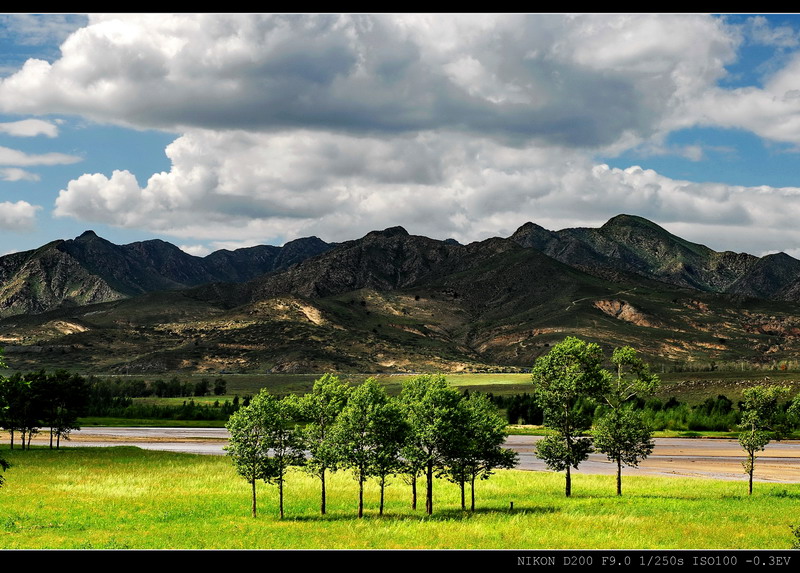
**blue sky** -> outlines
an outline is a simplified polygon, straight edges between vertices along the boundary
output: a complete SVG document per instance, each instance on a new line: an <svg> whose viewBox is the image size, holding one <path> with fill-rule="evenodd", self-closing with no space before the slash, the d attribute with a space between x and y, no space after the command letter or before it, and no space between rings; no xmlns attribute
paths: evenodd
<svg viewBox="0 0 800 573"><path fill-rule="evenodd" d="M0 254L29 249L91 229L117 244L159 237L200 256L217 249L281 243L312 234L333 242L359 237L372 230L401 224L412 233L466 242L510 234L528 220L551 229L599 225L620 212L643 216L686 238L722 250L800 255L800 20L797 15L604 14L486 15L287 15L243 14L23 15L0 16Z"/></svg>

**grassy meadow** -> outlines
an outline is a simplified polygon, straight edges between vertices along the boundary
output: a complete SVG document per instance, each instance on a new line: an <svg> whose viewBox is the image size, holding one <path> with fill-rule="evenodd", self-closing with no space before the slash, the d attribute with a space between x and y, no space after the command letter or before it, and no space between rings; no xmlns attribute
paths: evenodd
<svg viewBox="0 0 800 573"><path fill-rule="evenodd" d="M13 464L0 491L0 548L132 548L296 548L583 549L617 548L658 549L788 549L793 539L789 525L799 523L800 485L757 483L752 497L747 497L745 481L736 482L637 476L624 478L624 497L614 495L614 476L574 475L572 498L563 497L563 474L507 470L477 484L476 513L461 512L458 486L438 480L434 489L434 515L426 517L422 498L416 511L410 508L410 487L397 476L387 490L386 515L378 516L378 487L371 481L365 495L366 518L356 519L357 485L349 474L335 473L329 480L328 515L319 516L319 482L296 470L289 476L285 492L286 520L277 519L277 486L258 483L258 518L250 517L250 485L235 474L229 458L149 451L131 447L12 450L5 446L1 453Z"/></svg>

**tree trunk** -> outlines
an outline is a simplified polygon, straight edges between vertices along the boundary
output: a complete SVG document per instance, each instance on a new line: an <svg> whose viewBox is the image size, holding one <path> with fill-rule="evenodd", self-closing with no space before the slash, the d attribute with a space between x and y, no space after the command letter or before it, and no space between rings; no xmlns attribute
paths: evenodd
<svg viewBox="0 0 800 573"><path fill-rule="evenodd" d="M474 492L475 484L475 476L474 473L471 477L471 511L474 512L475 510L475 490Z"/></svg>
<svg viewBox="0 0 800 573"><path fill-rule="evenodd" d="M326 487L325 470L323 469L321 473L321 514L324 515L326 514Z"/></svg>
<svg viewBox="0 0 800 573"><path fill-rule="evenodd" d="M416 474L412 476L411 487L412 485L412 510L417 510L417 478Z"/></svg>
<svg viewBox="0 0 800 573"><path fill-rule="evenodd" d="M426 512L428 515L432 515L433 503L432 495L433 475L433 466L432 462L427 463L426 478Z"/></svg>
<svg viewBox="0 0 800 573"><path fill-rule="evenodd" d="M11 429L10 430L10 449L14 450L14 435L15 433L13 428Z"/></svg>
<svg viewBox="0 0 800 573"><path fill-rule="evenodd" d="M278 479L279 489L279 511L280 519L284 519L284 508L283 483L284 481L282 477Z"/></svg>
<svg viewBox="0 0 800 573"><path fill-rule="evenodd" d="M254 517L255 519L257 514L256 501L256 480L252 478L251 482L252 490L252 506L251 511L253 519Z"/></svg>
<svg viewBox="0 0 800 573"><path fill-rule="evenodd" d="M566 497L570 497L571 495L571 468L568 464L566 470L566 476L565 493Z"/></svg>
<svg viewBox="0 0 800 573"><path fill-rule="evenodd" d="M749 495L752 495L753 485L754 464L755 462L755 453L751 451L750 457L749 472Z"/></svg>
<svg viewBox="0 0 800 573"><path fill-rule="evenodd" d="M385 483L385 479L383 476L380 481L380 496L379 515L383 516L384 510L384 501Z"/></svg>
<svg viewBox="0 0 800 573"><path fill-rule="evenodd" d="M49 448L52 449L53 449L53 429L54 428L50 427L50 439Z"/></svg>
<svg viewBox="0 0 800 573"><path fill-rule="evenodd" d="M461 507L462 511L466 511L465 496L465 480L462 479L460 482L461 502Z"/></svg>
<svg viewBox="0 0 800 573"><path fill-rule="evenodd" d="M359 490L358 513L358 518L363 518L363 479L359 478Z"/></svg>
<svg viewBox="0 0 800 573"><path fill-rule="evenodd" d="M620 496L622 495L622 489L621 470L622 472L621 465L621 460L619 457L617 460L617 476L616 480L617 488L617 495Z"/></svg>

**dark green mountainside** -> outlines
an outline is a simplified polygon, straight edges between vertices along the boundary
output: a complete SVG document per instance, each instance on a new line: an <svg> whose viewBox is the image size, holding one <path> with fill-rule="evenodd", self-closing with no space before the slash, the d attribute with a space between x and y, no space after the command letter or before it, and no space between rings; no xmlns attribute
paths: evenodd
<svg viewBox="0 0 800 573"><path fill-rule="evenodd" d="M716 252L703 245L689 242L674 235L646 219L628 215L618 215L598 229L579 228L550 232L529 222L517 230L511 238L520 245L535 248L564 263L594 274L606 276L614 272L631 273L679 286L710 292L739 292L749 295L750 283L748 274L758 261L758 257L744 253ZM738 291L731 288L738 282ZM774 276L777 281L786 278Z"/></svg>

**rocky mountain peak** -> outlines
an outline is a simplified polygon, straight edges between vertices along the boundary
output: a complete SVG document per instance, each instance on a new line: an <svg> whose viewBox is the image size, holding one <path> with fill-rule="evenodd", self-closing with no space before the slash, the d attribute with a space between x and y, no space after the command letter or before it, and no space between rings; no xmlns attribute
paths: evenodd
<svg viewBox="0 0 800 573"><path fill-rule="evenodd" d="M92 230L86 230L74 240L79 241L89 241L94 239L98 239L100 237Z"/></svg>
<svg viewBox="0 0 800 573"><path fill-rule="evenodd" d="M377 238L381 237L385 238L400 237L406 237L410 234L401 226L395 226L382 230L378 230L369 232L364 238Z"/></svg>

